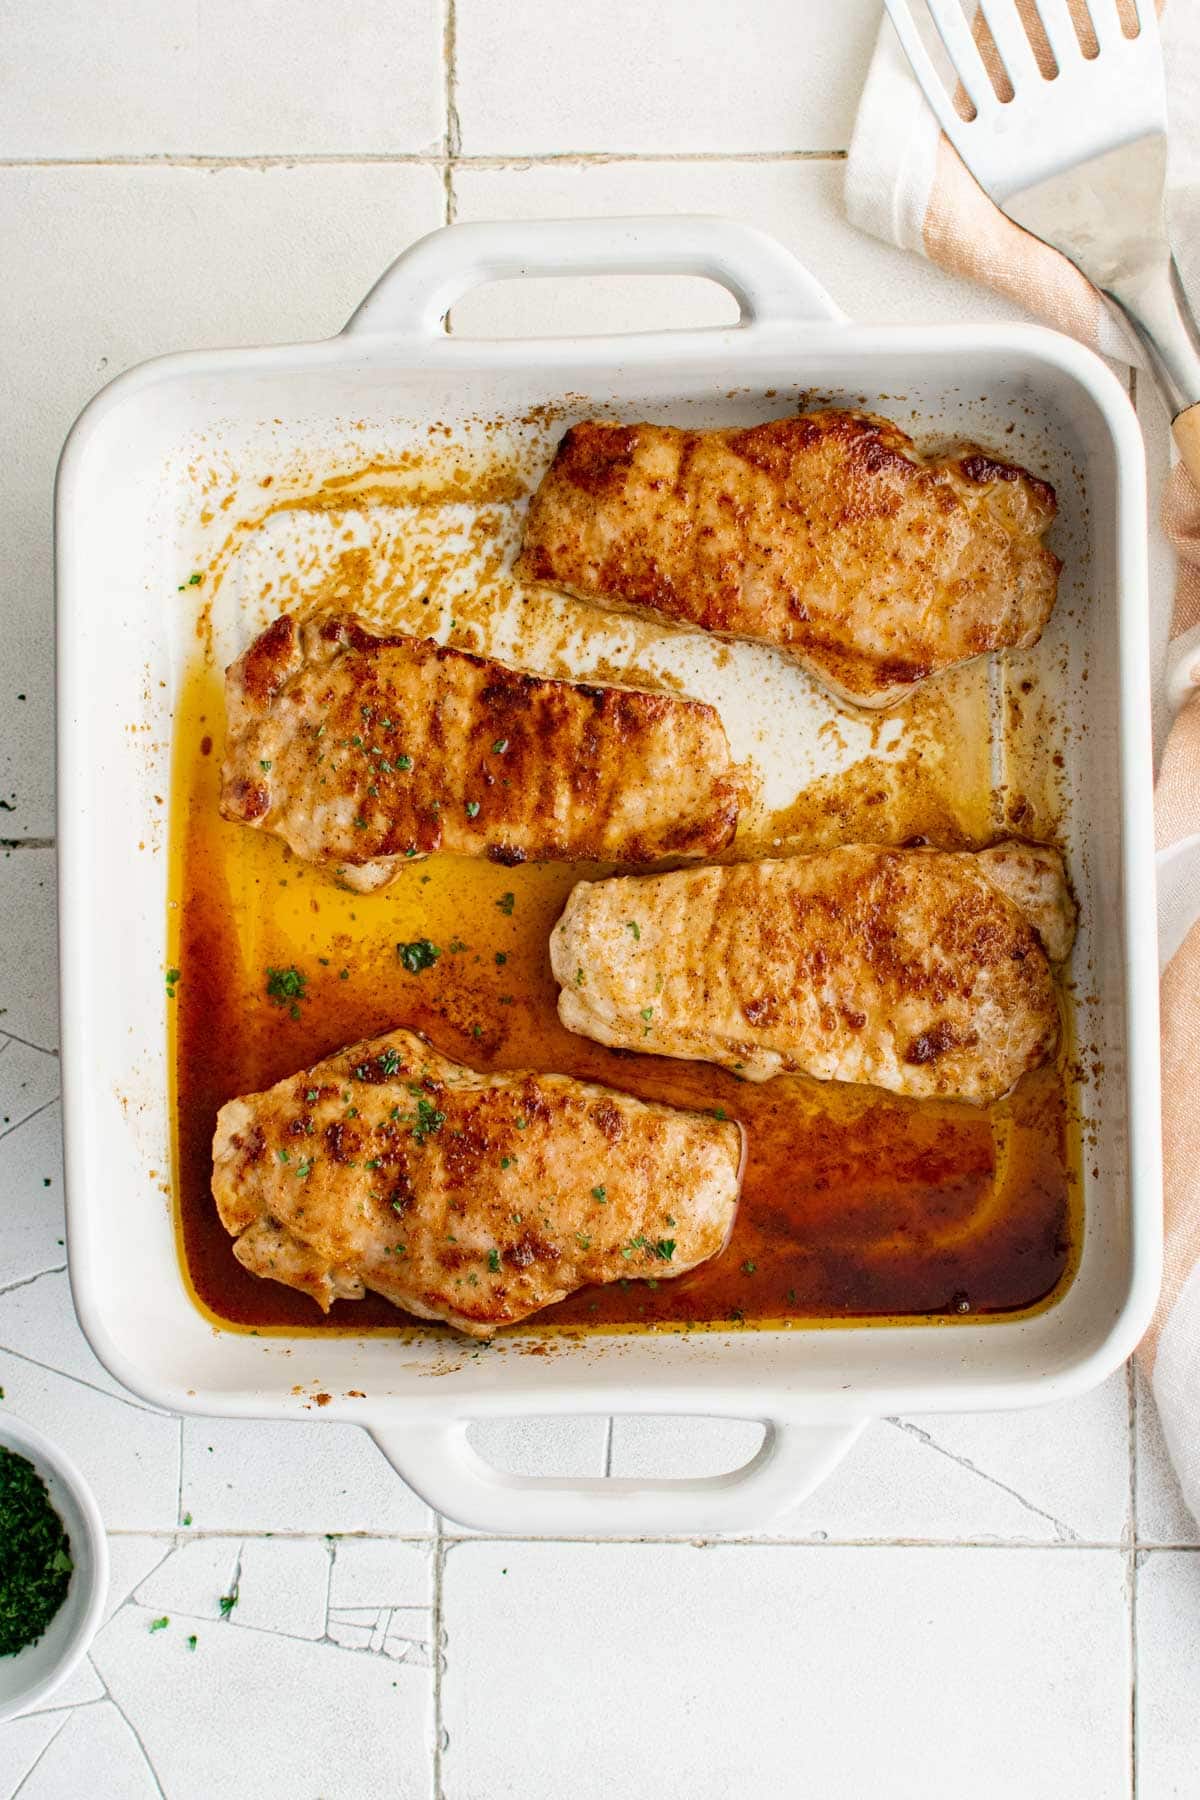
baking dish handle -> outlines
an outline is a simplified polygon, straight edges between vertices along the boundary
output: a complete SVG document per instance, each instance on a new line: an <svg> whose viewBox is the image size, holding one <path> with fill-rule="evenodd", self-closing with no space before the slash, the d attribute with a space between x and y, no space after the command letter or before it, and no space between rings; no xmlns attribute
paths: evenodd
<svg viewBox="0 0 1200 1800"><path fill-rule="evenodd" d="M638 273L705 276L727 289L739 303L743 329L810 321L844 322L845 317L808 270L772 236L740 222L702 214L673 216L464 223L441 228L414 243L386 271L349 320L344 331L355 336L403 336L435 341L446 338L445 321L451 306L469 290L486 282L532 276Z"/></svg>
<svg viewBox="0 0 1200 1800"><path fill-rule="evenodd" d="M765 1529L780 1513L812 1491L844 1456L867 1421L833 1425L765 1422L766 1433L759 1451L742 1467L713 1476L654 1480L640 1478L523 1476L499 1469L482 1458L468 1440L467 1418L373 1429L374 1440L399 1474L435 1510L461 1525L488 1533L523 1536L622 1537L657 1535L703 1536L714 1533L748 1534Z"/></svg>

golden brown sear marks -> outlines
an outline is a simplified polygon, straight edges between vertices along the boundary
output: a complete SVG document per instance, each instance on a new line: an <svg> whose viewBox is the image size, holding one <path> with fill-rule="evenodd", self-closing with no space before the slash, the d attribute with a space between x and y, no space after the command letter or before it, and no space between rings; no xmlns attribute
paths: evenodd
<svg viewBox="0 0 1200 1800"><path fill-rule="evenodd" d="M849 411L816 411L738 430L691 431L645 424L580 423L565 434L529 510L518 572L604 606L656 613L677 624L776 645L792 655L841 697L865 707L888 706L928 675L988 651L1036 643L1054 606L1060 562L1041 542L1057 511L1053 488L1023 469L994 459L974 446L927 461L905 433L887 419Z"/></svg>
<svg viewBox="0 0 1200 1800"><path fill-rule="evenodd" d="M563 1025L611 1047L712 1061L756 1082L790 1070L827 1080L872 1084L907 1096L992 1101L1053 1054L1060 1022L1049 954L1068 955L1075 915L1059 857L1043 847L1009 843L980 854L857 846L783 859L576 885L551 936L551 957Z"/></svg>
<svg viewBox="0 0 1200 1800"><path fill-rule="evenodd" d="M712 854L730 842L737 825L739 789L720 717L709 704L661 693L544 679L422 638L371 633L354 614L326 613L301 621L286 615L276 619L226 672L228 731L220 807L224 817L276 833L305 861L332 866L345 884L367 892L392 880L406 861L439 850L515 864L528 860L604 860L632 864Z"/></svg>
<svg viewBox="0 0 1200 1800"><path fill-rule="evenodd" d="M337 1298L360 1298L369 1288L416 1317L444 1320L471 1336L485 1337L590 1283L678 1276L719 1253L730 1234L741 1180L742 1134L736 1123L648 1102L567 1076L521 1072L483 1074L443 1057L420 1035L400 1029L347 1048L262 1092L231 1100L220 1110L213 1147L213 1195L238 1259L250 1272L308 1292L325 1312Z"/></svg>

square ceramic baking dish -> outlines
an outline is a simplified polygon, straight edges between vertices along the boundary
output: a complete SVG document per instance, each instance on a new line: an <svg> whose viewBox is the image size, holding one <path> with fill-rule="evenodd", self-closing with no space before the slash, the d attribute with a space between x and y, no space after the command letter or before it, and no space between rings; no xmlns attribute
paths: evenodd
<svg viewBox="0 0 1200 1800"><path fill-rule="evenodd" d="M1013 1407L1060 1398L1099 1382L1133 1350L1153 1311L1160 1266L1159 1107L1143 454L1132 407L1106 366L1071 340L1032 326L862 328L845 321L810 274L771 239L729 221L678 218L453 226L414 245L384 276L337 339L316 345L174 355L124 374L86 408L65 446L57 486L59 873L63 1069L70 1271L79 1316L98 1357L130 1389L168 1409L246 1417L323 1417L363 1423L406 1479L438 1510L483 1530L574 1534L753 1531L814 1485L872 1416ZM215 1329L190 1300L178 1263L170 1194L167 1040L167 821L173 705L194 638L176 598L191 557L197 452L246 465L346 437L468 417L522 417L543 404L668 420L684 408L707 424L749 421L800 388L885 409L896 395L925 430L978 434L985 443L1035 422L1043 467L1058 486L1077 599L1061 611L1053 654L1066 730L1062 834L1083 910L1075 963L1077 1036L1092 1052L1082 1098L1085 1185L1081 1252L1074 1278L1055 1302L1035 1315L967 1324L590 1336L535 1357L519 1331L482 1356L440 1337L261 1336ZM552 1481L506 1475L485 1464L467 1441L468 1421L488 1415L616 1413L737 1415L767 1424L763 1448L741 1471L694 1481ZM737 327L581 340L470 342L446 333L447 310L468 289L490 279L638 271L705 275L733 292L742 312Z"/></svg>

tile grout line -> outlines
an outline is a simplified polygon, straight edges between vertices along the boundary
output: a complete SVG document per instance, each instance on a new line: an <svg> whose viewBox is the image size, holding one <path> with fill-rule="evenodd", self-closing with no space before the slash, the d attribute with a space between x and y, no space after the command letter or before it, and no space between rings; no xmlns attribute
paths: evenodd
<svg viewBox="0 0 1200 1800"><path fill-rule="evenodd" d="M457 99L457 0L445 0L444 30L443 37L445 126L444 148L445 156L443 172L444 194L444 222L448 225L456 221L456 197L454 181L454 168L461 151L461 127Z"/></svg>
<svg viewBox="0 0 1200 1800"><path fill-rule="evenodd" d="M843 149L748 151L603 151L519 152L462 154L457 145L457 105L453 113L454 137L447 130L445 147L439 152L287 152L238 155L176 153L47 158L0 158L0 170L141 168L219 170L232 169L261 170L307 166L374 165L443 168L448 162L480 170L526 169L533 167L618 165L623 164L762 164L845 161L849 152Z"/></svg>

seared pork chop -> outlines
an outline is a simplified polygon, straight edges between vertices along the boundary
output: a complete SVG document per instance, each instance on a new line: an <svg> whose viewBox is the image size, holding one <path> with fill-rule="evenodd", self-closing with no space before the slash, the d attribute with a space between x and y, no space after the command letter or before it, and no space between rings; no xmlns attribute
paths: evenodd
<svg viewBox="0 0 1200 1800"><path fill-rule="evenodd" d="M779 646L843 698L865 708L891 705L926 676L988 651L1036 643L1054 607L1060 562L1041 542L1057 511L1054 490L1046 482L973 446L927 461L898 426L882 418L845 411L814 411L745 429L694 431L644 424L580 423L566 433L530 507L517 572L603 606L656 613L672 623Z"/></svg>
<svg viewBox="0 0 1200 1800"><path fill-rule="evenodd" d="M515 864L528 860L605 860L642 865L667 857L708 855L730 842L737 825L739 792L723 727L712 706L672 695L544 679L421 638L373 634L353 614L325 614L301 621L284 614L226 672L228 728L221 801L222 816L279 834L303 860L331 866L345 885L367 892L391 881L408 860L439 850Z"/></svg>
<svg viewBox="0 0 1200 1800"><path fill-rule="evenodd" d="M793 1069L821 1079L870 1084L911 1096L955 1097L982 1103L999 1097L1056 1049L1059 1016L1050 958L1069 954L1075 914L1058 855L1041 847L1007 843L978 854L857 846L783 859L576 884L550 941L563 1025L611 1047L714 1062L756 1082Z"/></svg>
<svg viewBox="0 0 1200 1800"><path fill-rule="evenodd" d="M721 1251L730 1232L739 1189L743 1141L737 1124L636 1099L568 1076L522 1072L483 1074L445 1059L417 1034L401 1029L349 1047L263 1092L230 1100L219 1113L214 1144L213 1192L238 1260L253 1273L308 1292L325 1311L336 1298L359 1298L370 1288L417 1317L446 1321L471 1336L486 1337L584 1286L626 1277L677 1277Z"/></svg>

